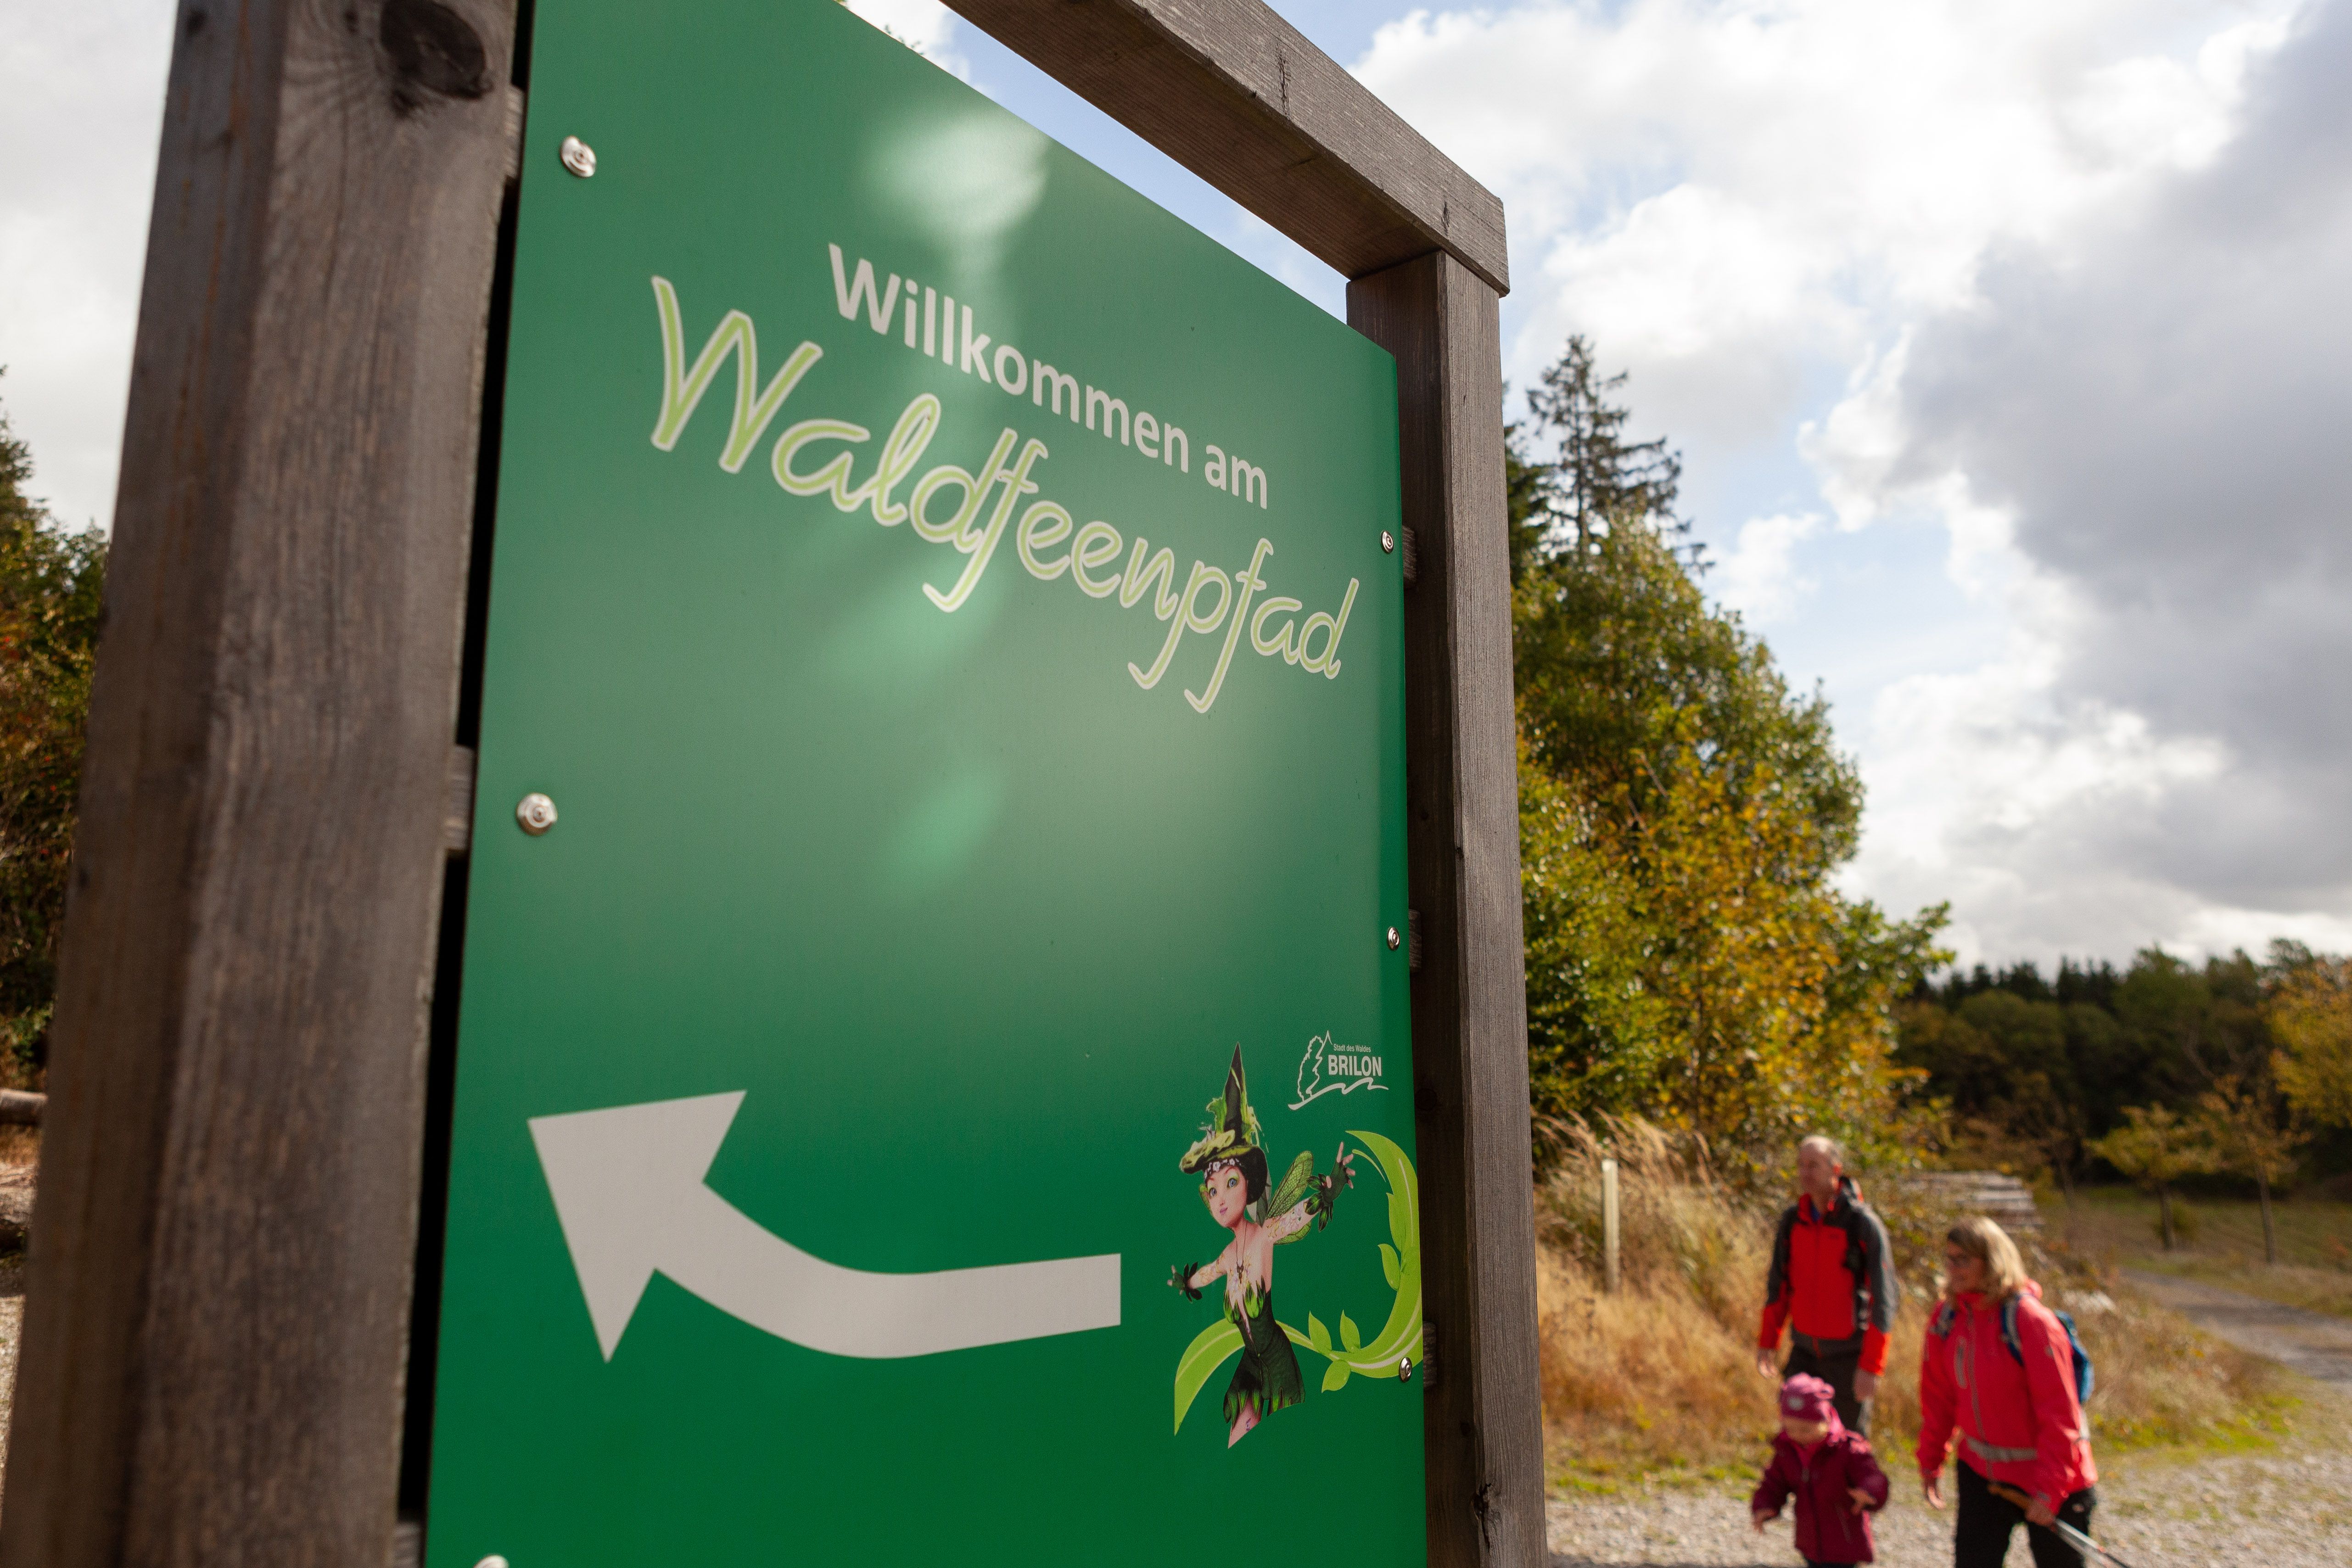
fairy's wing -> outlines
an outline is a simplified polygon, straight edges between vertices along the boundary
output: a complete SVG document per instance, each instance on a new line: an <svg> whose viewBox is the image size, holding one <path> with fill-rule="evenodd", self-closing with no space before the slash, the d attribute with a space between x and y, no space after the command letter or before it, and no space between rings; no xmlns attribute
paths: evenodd
<svg viewBox="0 0 2352 1568"><path fill-rule="evenodd" d="M1295 1158L1281 1182L1267 1198L1265 1212L1269 1219L1282 1215L1306 1199L1314 1188L1314 1163L1311 1152L1302 1151ZM1304 1229L1281 1238L1283 1242L1294 1240Z"/></svg>

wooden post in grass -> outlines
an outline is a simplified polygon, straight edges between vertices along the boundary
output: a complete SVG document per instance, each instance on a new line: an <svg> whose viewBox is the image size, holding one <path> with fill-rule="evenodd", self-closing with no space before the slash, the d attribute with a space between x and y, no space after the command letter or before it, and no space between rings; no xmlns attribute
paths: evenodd
<svg viewBox="0 0 2352 1568"><path fill-rule="evenodd" d="M1620 1287L1620 1210L1618 1162L1613 1158L1603 1158L1601 1167L1605 1288L1609 1294L1618 1293Z"/></svg>

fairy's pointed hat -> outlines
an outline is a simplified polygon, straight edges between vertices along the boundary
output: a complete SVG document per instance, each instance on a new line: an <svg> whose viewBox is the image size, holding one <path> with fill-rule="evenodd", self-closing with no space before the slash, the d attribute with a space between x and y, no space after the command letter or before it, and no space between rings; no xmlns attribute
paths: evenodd
<svg viewBox="0 0 2352 1568"><path fill-rule="evenodd" d="M1203 1135L1190 1147L1180 1161L1180 1170L1187 1173L1199 1172L1213 1162L1237 1158L1250 1150L1262 1148L1262 1133L1257 1118L1247 1102L1245 1076L1240 1047L1236 1045L1222 1097L1208 1103L1207 1109L1213 1120L1204 1125Z"/></svg>

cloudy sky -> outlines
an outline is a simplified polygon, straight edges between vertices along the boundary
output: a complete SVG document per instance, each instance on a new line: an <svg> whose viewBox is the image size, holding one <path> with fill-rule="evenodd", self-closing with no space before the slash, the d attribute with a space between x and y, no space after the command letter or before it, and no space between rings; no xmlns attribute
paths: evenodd
<svg viewBox="0 0 2352 1568"><path fill-rule="evenodd" d="M1516 291L1505 303L1507 375L1524 385L1580 331L1630 383L1637 426L1685 450L1687 509L1715 561L1706 586L1769 640L1793 681L1822 686L1870 787L1864 845L1848 885L1899 911L1949 899L1953 942L1968 960L2256 947L2276 933L2352 949L2352 0L1633 0L1411 8L1373 0L1276 0L1278 9L1506 200ZM0 397L41 464L36 488L73 522L109 516L172 9L159 0L79 0L25 10L0 40ZM858 8L1023 115L1336 312L1338 278L929 0L859 0Z"/></svg>

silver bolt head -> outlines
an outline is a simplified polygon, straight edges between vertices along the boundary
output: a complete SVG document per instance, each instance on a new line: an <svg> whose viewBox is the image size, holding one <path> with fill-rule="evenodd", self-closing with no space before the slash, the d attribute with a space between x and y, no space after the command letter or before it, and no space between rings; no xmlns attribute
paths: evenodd
<svg viewBox="0 0 2352 1568"><path fill-rule="evenodd" d="M525 833L534 837L544 835L557 823L558 816L555 805L546 794L533 792L524 796L518 804L515 814L518 823Z"/></svg>
<svg viewBox="0 0 2352 1568"><path fill-rule="evenodd" d="M1395 542L1393 535L1389 531L1382 531L1381 538L1381 546L1384 552L1393 552Z"/></svg>
<svg viewBox="0 0 2352 1568"><path fill-rule="evenodd" d="M508 1561L503 1555L492 1554L481 1559L475 1568L510 1568Z"/></svg>
<svg viewBox="0 0 2352 1568"><path fill-rule="evenodd" d="M1400 1357L1399 1367L1400 1381L1411 1382L1414 1369L1411 1358L1407 1355Z"/></svg>
<svg viewBox="0 0 2352 1568"><path fill-rule="evenodd" d="M1397 950L1401 945L1401 936L1397 928L1391 926L1387 929L1386 935L1387 946L1391 950Z"/></svg>
<svg viewBox="0 0 2352 1568"><path fill-rule="evenodd" d="M561 144L560 158L564 167L575 176L584 179L593 177L596 169L596 155L593 148L576 136L566 136Z"/></svg>

